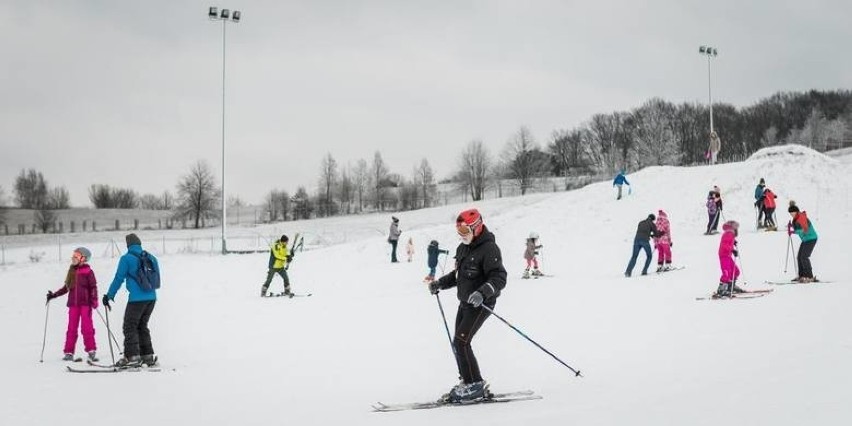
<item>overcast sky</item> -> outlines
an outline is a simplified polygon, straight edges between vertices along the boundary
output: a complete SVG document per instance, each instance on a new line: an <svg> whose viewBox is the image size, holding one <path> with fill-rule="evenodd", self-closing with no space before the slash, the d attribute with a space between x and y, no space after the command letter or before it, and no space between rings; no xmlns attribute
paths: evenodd
<svg viewBox="0 0 852 426"><path fill-rule="evenodd" d="M630 109L655 96L676 102L707 102L707 61L697 50L704 43L720 51L713 63L713 100L745 107L778 91L852 88L852 56L847 53L852 34L852 1L727 1L658 0L634 1L356 1L214 0L78 1L2 0L0 18L0 181L9 200L15 176L25 167L40 170L52 186L66 185L73 206L89 206L87 187L96 183L132 188L141 193L174 192L175 183L198 159L206 162L221 177L222 75L222 24L207 21L208 5L242 10L242 23L227 25L226 173L228 193L256 203L274 187L294 192L297 186L315 187L322 157L329 152L343 166L380 151L392 171L406 176L425 157L441 178L453 173L464 144L479 138L496 154L521 125L528 126L541 146L550 141L552 131L578 126L595 113Z"/></svg>

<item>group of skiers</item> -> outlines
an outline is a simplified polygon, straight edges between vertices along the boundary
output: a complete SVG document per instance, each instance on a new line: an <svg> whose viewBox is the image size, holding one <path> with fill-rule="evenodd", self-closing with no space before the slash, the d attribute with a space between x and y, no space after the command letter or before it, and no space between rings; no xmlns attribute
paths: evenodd
<svg viewBox="0 0 852 426"><path fill-rule="evenodd" d="M135 234L126 235L127 252L120 259L112 282L100 301L107 310L111 310L111 304L123 283L129 293L128 302L125 308L123 325L124 341L123 357L114 363L114 367L155 366L157 362L148 325L157 299L156 288L145 288L140 282L138 272L141 266L149 265L159 278L159 266L155 257L142 249L139 237ZM91 251L84 247L77 247L72 253L70 264L62 287L55 291L47 291L46 303L67 294L68 320L62 360L67 361L77 361L75 354L79 331L83 338L84 348L89 362L98 362L93 313L99 306L97 282L94 272L89 263L92 257Z"/></svg>

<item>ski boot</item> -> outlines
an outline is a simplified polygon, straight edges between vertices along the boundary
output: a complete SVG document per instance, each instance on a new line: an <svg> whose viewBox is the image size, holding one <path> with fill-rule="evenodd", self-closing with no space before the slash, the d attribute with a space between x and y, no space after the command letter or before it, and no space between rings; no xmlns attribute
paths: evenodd
<svg viewBox="0 0 852 426"><path fill-rule="evenodd" d="M665 271L671 271L673 269L671 263L666 263L663 269Z"/></svg>
<svg viewBox="0 0 852 426"><path fill-rule="evenodd" d="M74 355L71 353L65 353L62 359L64 361L74 361Z"/></svg>
<svg viewBox="0 0 852 426"><path fill-rule="evenodd" d="M522 279L529 279L530 277L530 273L529 269L525 269L525 270L522 276Z"/></svg>
<svg viewBox="0 0 852 426"><path fill-rule="evenodd" d="M291 292L290 288L285 288L285 290L282 294L282 296L292 298L294 297L294 293Z"/></svg>
<svg viewBox="0 0 852 426"><path fill-rule="evenodd" d="M716 293L714 293L713 298L729 298L732 296L730 284L728 283L720 282L718 287Z"/></svg>
<svg viewBox="0 0 852 426"><path fill-rule="evenodd" d="M535 268L532 273L531 275L535 277L540 277L545 275L537 268Z"/></svg>
<svg viewBox="0 0 852 426"><path fill-rule="evenodd" d="M137 367L141 366L142 362L142 357L138 355L134 355L129 357L123 357L117 361L114 366L121 369L126 368L130 368Z"/></svg>
<svg viewBox="0 0 852 426"><path fill-rule="evenodd" d="M659 265L656 271L658 273L660 273L664 271L664 267L663 265Z"/></svg>
<svg viewBox="0 0 852 426"><path fill-rule="evenodd" d="M147 367L153 367L158 365L158 359L156 355L152 354L147 354L149 355L142 355L141 360L142 365L146 366Z"/></svg>
<svg viewBox="0 0 852 426"><path fill-rule="evenodd" d="M87 360L90 362L98 362L99 360L96 355L96 351L92 350L94 351L89 351L87 354Z"/></svg>
<svg viewBox="0 0 852 426"><path fill-rule="evenodd" d="M477 402L479 402L492 396L488 388L488 384L484 380L482 381L475 382L468 384L462 384L453 388L449 394L448 402L458 404L463 404Z"/></svg>

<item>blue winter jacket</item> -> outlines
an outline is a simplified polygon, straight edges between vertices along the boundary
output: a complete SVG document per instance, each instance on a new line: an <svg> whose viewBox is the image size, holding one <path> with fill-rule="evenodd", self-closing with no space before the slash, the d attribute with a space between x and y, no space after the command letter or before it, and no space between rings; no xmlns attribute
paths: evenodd
<svg viewBox="0 0 852 426"><path fill-rule="evenodd" d="M765 186L758 185L755 189L754 197L756 201L760 200L763 198L763 194L765 189Z"/></svg>
<svg viewBox="0 0 852 426"><path fill-rule="evenodd" d="M427 249L428 259L427 263L428 267L433 268L437 267L439 255L440 253L449 254L448 250L441 249L437 246L429 245Z"/></svg>
<svg viewBox="0 0 852 426"><path fill-rule="evenodd" d="M619 173L615 178L613 182L613 185L620 185L625 184L630 185L623 173Z"/></svg>
<svg viewBox="0 0 852 426"><path fill-rule="evenodd" d="M139 259L133 253L137 255L141 255L143 251L141 245L132 245L128 247L128 252L121 257L118 264L115 276L109 287L107 295L110 300L113 300L122 283L126 282L126 286L129 293L128 302L139 302L156 300L156 290L147 291L143 290L137 282L134 276L139 266ZM151 259L154 267L158 272L160 271L156 257L149 253Z"/></svg>

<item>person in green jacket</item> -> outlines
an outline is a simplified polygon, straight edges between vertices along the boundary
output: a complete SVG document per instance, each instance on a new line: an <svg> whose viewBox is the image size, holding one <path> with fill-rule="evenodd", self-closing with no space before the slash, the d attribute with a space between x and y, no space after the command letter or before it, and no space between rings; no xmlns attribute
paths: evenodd
<svg viewBox="0 0 852 426"><path fill-rule="evenodd" d="M799 207L791 199L788 211L792 218L788 225L788 236L794 233L800 237L801 241L797 255L798 271L798 277L793 280L802 283L809 283L817 281L814 276L810 259L812 253L817 242L818 236L816 231L808 217L806 211L800 211Z"/></svg>
<svg viewBox="0 0 852 426"><path fill-rule="evenodd" d="M267 276L261 290L261 297L265 297L269 286L275 274L279 275L283 278L285 288L284 295L286 296L293 297L293 293L291 292L289 278L286 269L287 264L292 257L288 252L287 246L288 238L286 235L282 235L270 249L270 254L269 259Z"/></svg>

